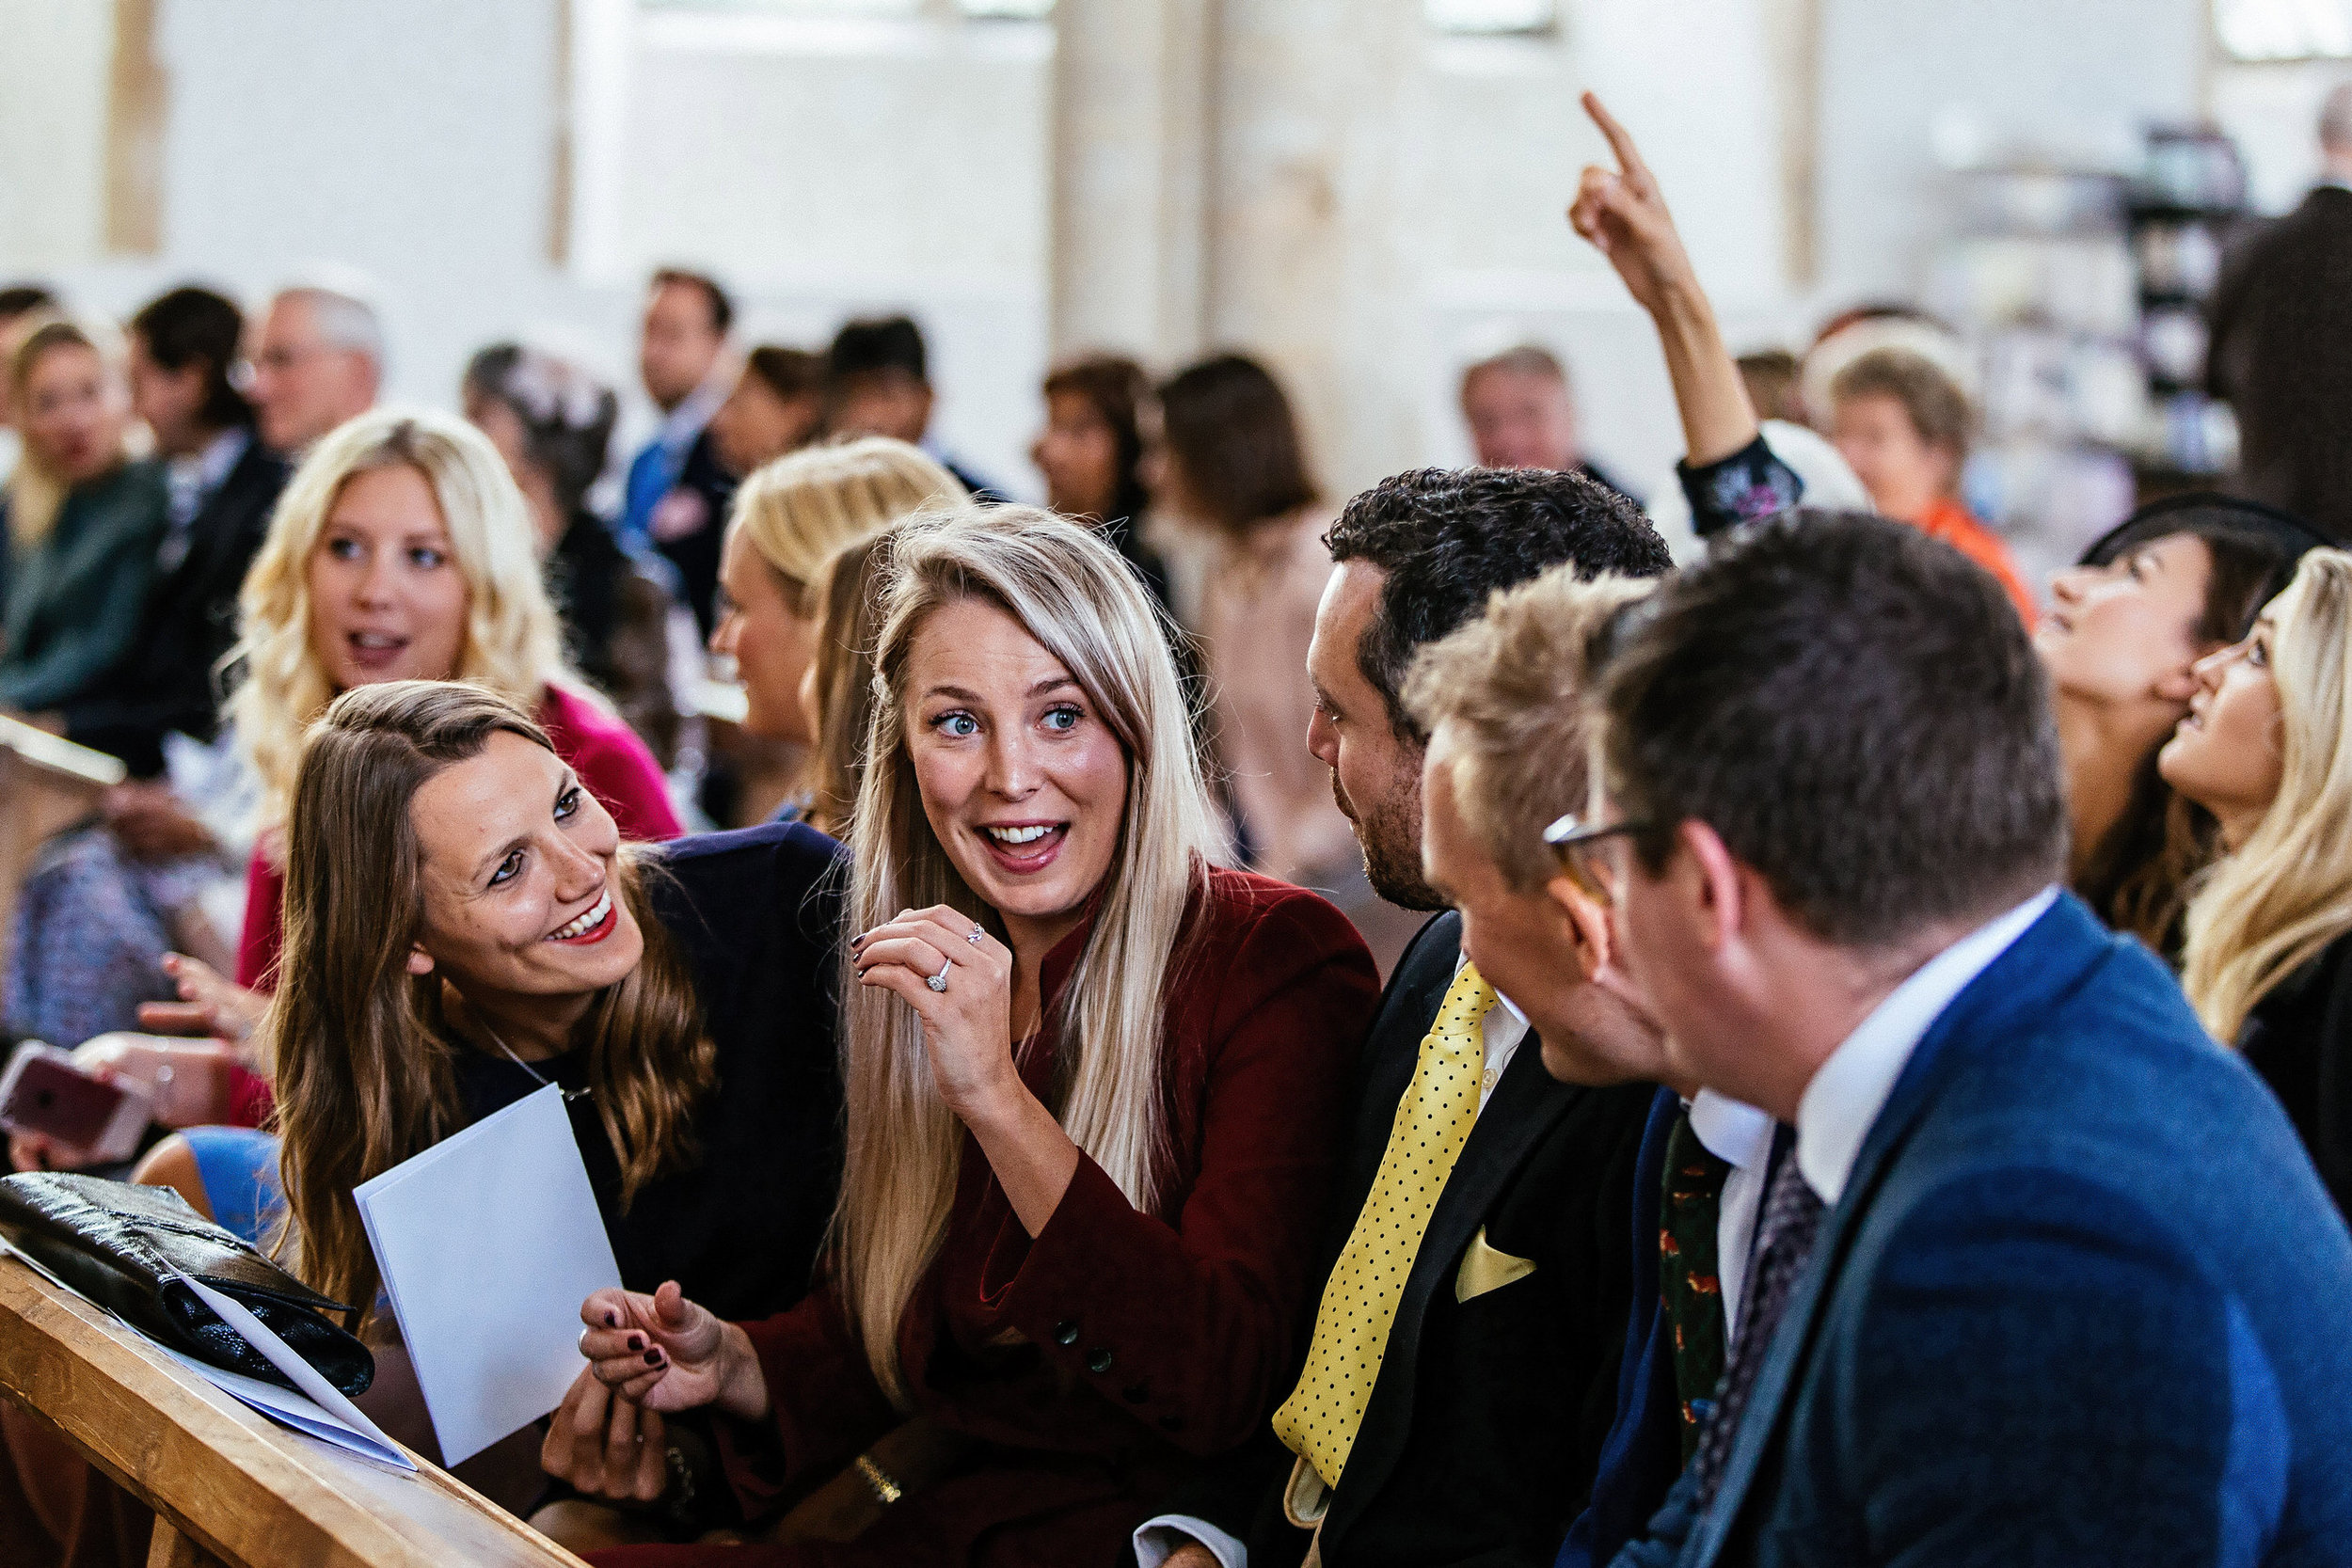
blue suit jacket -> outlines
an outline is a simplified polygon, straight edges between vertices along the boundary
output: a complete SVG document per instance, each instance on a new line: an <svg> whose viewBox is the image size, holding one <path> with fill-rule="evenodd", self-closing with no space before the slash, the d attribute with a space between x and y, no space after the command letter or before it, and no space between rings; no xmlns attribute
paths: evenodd
<svg viewBox="0 0 2352 1568"><path fill-rule="evenodd" d="M1672 1089L1660 1089L1653 1102L1635 1166L1632 1224L1631 1302L1616 1394L1616 1417L1604 1443L1587 1507L1573 1524L1554 1568L1585 1568L1609 1561L1629 1540L1638 1538L1679 1475L1682 1465L1677 1389L1672 1351L1671 1329L1661 1302L1658 1275L1661 1195L1667 1141L1682 1109L1679 1098Z"/></svg>
<svg viewBox="0 0 2352 1568"><path fill-rule="evenodd" d="M2205 1038L2169 976L2138 944L2108 935L2073 897L2063 897L1947 1008L1924 1037L1870 1132L1771 1344L1712 1508L1694 1517L1686 1481L1619 1564L2341 1564L2352 1558L2352 1242L2273 1097L2238 1058Z"/></svg>

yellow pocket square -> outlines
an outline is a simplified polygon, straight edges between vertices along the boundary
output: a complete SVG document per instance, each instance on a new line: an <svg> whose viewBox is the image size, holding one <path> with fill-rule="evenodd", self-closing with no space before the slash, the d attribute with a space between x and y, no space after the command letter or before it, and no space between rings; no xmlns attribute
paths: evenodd
<svg viewBox="0 0 2352 1568"><path fill-rule="evenodd" d="M1455 1290L1457 1303L1465 1302L1534 1273L1534 1261L1500 1251L1487 1243L1486 1231L1483 1227L1466 1251L1458 1270Z"/></svg>

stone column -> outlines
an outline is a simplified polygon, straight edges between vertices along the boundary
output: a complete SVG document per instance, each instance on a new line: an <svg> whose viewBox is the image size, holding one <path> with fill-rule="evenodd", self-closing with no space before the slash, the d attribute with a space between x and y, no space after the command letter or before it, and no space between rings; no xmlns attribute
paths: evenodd
<svg viewBox="0 0 2352 1568"><path fill-rule="evenodd" d="M1059 0L1054 15L1057 34L1051 275L1051 340L1057 356L1091 347L1135 353L1160 372L1199 352L1204 334L1204 175L1212 119L1208 71L1215 0Z"/></svg>
<svg viewBox="0 0 2352 1568"><path fill-rule="evenodd" d="M1425 445L1421 397L1430 357L1424 294L1429 226L1418 194L1425 188L1423 40L1421 0L1221 0L1216 55L1216 113L1209 243L1209 340L1263 355L1286 381L1303 414L1313 458L1332 502L1416 460Z"/></svg>

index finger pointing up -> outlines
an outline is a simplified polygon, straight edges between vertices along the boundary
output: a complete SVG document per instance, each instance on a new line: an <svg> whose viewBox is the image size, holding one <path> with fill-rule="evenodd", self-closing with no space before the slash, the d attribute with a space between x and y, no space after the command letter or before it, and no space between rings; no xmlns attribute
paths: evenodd
<svg viewBox="0 0 2352 1568"><path fill-rule="evenodd" d="M1629 135L1603 105L1596 93L1588 90L1581 95L1582 105L1610 144L1625 175L1646 182L1649 172Z"/></svg>

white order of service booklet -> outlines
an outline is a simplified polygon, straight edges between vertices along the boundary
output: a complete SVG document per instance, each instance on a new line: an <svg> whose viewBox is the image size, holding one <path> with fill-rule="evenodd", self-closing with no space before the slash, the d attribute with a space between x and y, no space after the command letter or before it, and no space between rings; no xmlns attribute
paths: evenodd
<svg viewBox="0 0 2352 1568"><path fill-rule="evenodd" d="M549 1085L354 1189L356 1200L447 1465L455 1465L552 1410L585 1364L578 1351L580 1303L593 1291L620 1285L618 1270L559 1087Z"/></svg>

